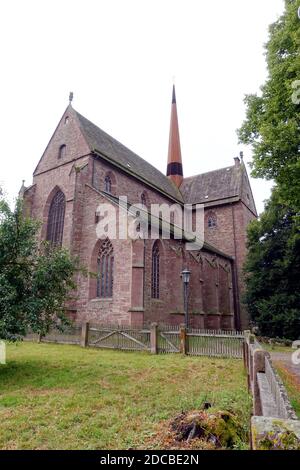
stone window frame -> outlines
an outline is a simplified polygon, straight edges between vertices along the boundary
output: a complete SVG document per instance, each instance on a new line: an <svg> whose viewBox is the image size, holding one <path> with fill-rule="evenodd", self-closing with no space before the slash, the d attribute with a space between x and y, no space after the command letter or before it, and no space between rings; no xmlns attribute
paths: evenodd
<svg viewBox="0 0 300 470"><path fill-rule="evenodd" d="M67 149L66 144L62 144L61 146L60 144L58 155L58 159L60 160L64 159L66 155L66 151Z"/></svg>
<svg viewBox="0 0 300 470"><path fill-rule="evenodd" d="M151 267L152 265L151 274L151 298L154 299L159 299L160 297L160 245L159 240L156 240L152 248Z"/></svg>
<svg viewBox="0 0 300 470"><path fill-rule="evenodd" d="M117 183L115 174L111 171L106 171L104 177L104 182L102 179L102 183L101 188L108 194L114 195L115 197L116 193ZM104 189L103 187L104 185Z"/></svg>
<svg viewBox="0 0 300 470"><path fill-rule="evenodd" d="M101 242L98 252L97 257L97 268L96 291L96 299L111 299L113 296L114 272L114 251L113 246L109 238L107 238Z"/></svg>
<svg viewBox="0 0 300 470"><path fill-rule="evenodd" d="M207 219L207 227L210 229L216 229L218 225L217 218L217 216L215 212L210 211L208 214Z"/></svg>
<svg viewBox="0 0 300 470"><path fill-rule="evenodd" d="M104 190L106 193L111 194L112 192L112 183L111 178L109 174L108 173L105 177L104 182Z"/></svg>
<svg viewBox="0 0 300 470"><path fill-rule="evenodd" d="M64 224L66 204L66 198L63 192L58 188L53 196L50 205L48 215L46 240L51 244L57 246L61 246L63 238Z"/></svg>

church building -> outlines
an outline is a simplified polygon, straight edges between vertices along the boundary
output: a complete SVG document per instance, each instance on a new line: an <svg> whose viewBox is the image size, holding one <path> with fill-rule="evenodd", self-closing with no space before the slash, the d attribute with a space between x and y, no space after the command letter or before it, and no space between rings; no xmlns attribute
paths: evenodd
<svg viewBox="0 0 300 470"><path fill-rule="evenodd" d="M162 173L149 163L134 153L77 112L70 101L33 174L33 185L21 188L26 213L31 217L41 221L40 238L56 245L68 248L72 255L79 257L82 266L86 268L89 275L78 274L76 298L66 306L67 314L77 322L86 321L139 326L153 322L176 325L184 323L185 313L181 272L187 268L190 272L188 303L190 325L197 328L216 329L242 329L248 326L247 313L242 304L243 282L243 265L246 254L246 231L248 223L258 216L245 166L242 157L236 157L233 164L220 169L184 178L175 93L173 86L168 158L166 175ZM126 239L105 237L98 239L96 227L99 222L98 208L100 204L108 204L120 211L119 196L126 196L129 204L141 204L149 210L152 204L178 205L182 207L187 203L193 208L200 204L204 205L204 244L200 250L186 250L186 239L177 239L174 234L175 223L170 224L171 234L167 240L158 234L157 239L148 238Z"/></svg>

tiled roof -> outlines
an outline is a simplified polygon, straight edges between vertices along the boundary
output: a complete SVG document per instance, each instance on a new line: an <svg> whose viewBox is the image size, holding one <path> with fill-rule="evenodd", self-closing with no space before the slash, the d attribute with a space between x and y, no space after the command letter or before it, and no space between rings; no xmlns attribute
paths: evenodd
<svg viewBox="0 0 300 470"><path fill-rule="evenodd" d="M106 133L79 113L73 109L76 114L82 132L91 151L103 158L120 167L125 171L130 174L160 191L171 198L181 203L196 204L206 203L210 205L218 204L234 198L244 199L246 203L255 214L256 210L244 164L236 163L235 165L216 170L190 177L185 178L179 188L166 176L153 166ZM245 193L245 184L250 195L248 201L243 194L243 190Z"/></svg>
<svg viewBox="0 0 300 470"><path fill-rule="evenodd" d="M113 162L119 165L126 171L147 182L172 198L180 202L183 202L181 193L175 185L161 172L149 163L127 148L122 144L102 130L80 114L75 111L78 118L81 129L91 150L103 155Z"/></svg>
<svg viewBox="0 0 300 470"><path fill-rule="evenodd" d="M185 203L193 204L200 203L206 203L231 198L236 196L240 196L243 172L243 165L235 165L190 177L184 179L180 187L181 192Z"/></svg>

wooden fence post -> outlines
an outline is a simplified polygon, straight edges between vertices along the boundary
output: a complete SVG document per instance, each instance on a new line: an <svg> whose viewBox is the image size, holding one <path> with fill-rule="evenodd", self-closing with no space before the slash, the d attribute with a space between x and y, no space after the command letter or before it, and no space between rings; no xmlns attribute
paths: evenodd
<svg viewBox="0 0 300 470"><path fill-rule="evenodd" d="M187 331L185 325L180 325L180 352L185 355L187 352Z"/></svg>
<svg viewBox="0 0 300 470"><path fill-rule="evenodd" d="M158 325L157 323L153 323L151 324L150 333L150 340L151 354L157 354L158 352Z"/></svg>
<svg viewBox="0 0 300 470"><path fill-rule="evenodd" d="M243 352L243 354L244 366L247 371L249 368L249 353L248 349L249 343L249 336L251 332L249 330L245 330L244 333Z"/></svg>
<svg viewBox="0 0 300 470"><path fill-rule="evenodd" d="M252 385L253 393L253 414L256 416L262 416L262 406L258 381L258 373L265 373L265 356L270 357L268 352L260 348L253 348L253 387Z"/></svg>
<svg viewBox="0 0 300 470"><path fill-rule="evenodd" d="M87 347L88 343L89 324L88 322L84 322L82 325L81 338L81 347Z"/></svg>

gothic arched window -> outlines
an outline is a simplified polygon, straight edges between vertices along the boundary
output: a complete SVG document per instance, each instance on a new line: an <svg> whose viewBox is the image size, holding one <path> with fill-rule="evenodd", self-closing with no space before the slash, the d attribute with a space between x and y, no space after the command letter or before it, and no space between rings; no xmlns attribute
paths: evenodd
<svg viewBox="0 0 300 470"><path fill-rule="evenodd" d="M217 218L215 213L210 213L208 216L207 222L208 226L208 228L213 228L217 227Z"/></svg>
<svg viewBox="0 0 300 470"><path fill-rule="evenodd" d="M160 260L159 245L158 241L156 241L153 246L152 253L152 268L151 289L151 294L152 298L157 299L159 299L160 291L159 287L160 285Z"/></svg>
<svg viewBox="0 0 300 470"><path fill-rule="evenodd" d="M109 175L108 174L105 178L105 192L110 193L111 193L112 187L112 183L111 179Z"/></svg>
<svg viewBox="0 0 300 470"><path fill-rule="evenodd" d="M61 246L62 244L64 224L65 208L65 196L61 190L58 190L54 196L51 203L48 216L47 235L47 239L51 244Z"/></svg>
<svg viewBox="0 0 300 470"><path fill-rule="evenodd" d="M145 206L146 208L147 206L147 202L145 193L142 193L141 198L141 204Z"/></svg>
<svg viewBox="0 0 300 470"><path fill-rule="evenodd" d="M98 298L111 298L113 295L113 286L114 264L114 257L113 248L112 244L108 238L102 242L98 253L97 264L97 292L96 294Z"/></svg>
<svg viewBox="0 0 300 470"><path fill-rule="evenodd" d="M58 157L59 159L63 159L65 157L66 153L66 144L65 146L64 144L59 147L59 152Z"/></svg>
<svg viewBox="0 0 300 470"><path fill-rule="evenodd" d="M149 198L147 192L145 191L143 191L141 195L141 204L146 207L149 212L150 209Z"/></svg>

